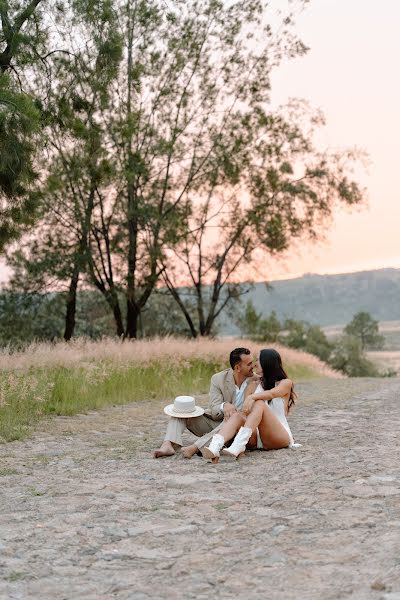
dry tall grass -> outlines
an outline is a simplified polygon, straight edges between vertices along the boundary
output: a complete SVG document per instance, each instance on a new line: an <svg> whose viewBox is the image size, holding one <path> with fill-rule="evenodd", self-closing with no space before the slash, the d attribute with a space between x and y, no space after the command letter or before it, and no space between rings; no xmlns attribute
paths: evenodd
<svg viewBox="0 0 400 600"><path fill-rule="evenodd" d="M369 360L378 365L379 368L383 370L392 369L400 374L400 351L390 351L382 350L380 351L368 351L367 356Z"/></svg>
<svg viewBox="0 0 400 600"><path fill-rule="evenodd" d="M343 376L330 368L313 355L284 347L277 344L270 345L257 343L246 339L207 339L189 340L170 337L160 338L123 342L113 339L104 339L100 341L94 341L80 338L68 343L60 342L55 344L43 343L36 343L32 344L22 351L14 352L8 349L1 349L0 354L0 369L8 371L13 370L26 370L34 368L41 369L59 367L69 368L80 367L94 363L108 363L119 368L143 367L162 362L172 365L176 364L183 365L195 360L210 360L228 364L228 357L231 350L236 347L248 347L256 356L263 347L273 347L279 351L284 362L303 366L316 372L323 376L339 378Z"/></svg>
<svg viewBox="0 0 400 600"><path fill-rule="evenodd" d="M216 339L188 340L172 338L127 342L107 339L97 342L81 339L69 343L45 344L33 344L23 351L15 352L4 350L0 352L0 442L24 438L37 422L52 415L71 415L108 406L149 399L170 401L174 396L188 393L197 395L207 393L211 376L228 365L229 352L235 347L250 347L255 356L262 346L244 339ZM289 375L294 381L318 377L341 377L312 355L278 346L274 346L280 351Z"/></svg>

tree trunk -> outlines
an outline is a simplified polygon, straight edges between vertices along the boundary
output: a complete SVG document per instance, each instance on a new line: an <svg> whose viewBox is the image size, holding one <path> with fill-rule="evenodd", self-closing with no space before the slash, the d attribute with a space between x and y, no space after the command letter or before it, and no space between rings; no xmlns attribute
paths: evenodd
<svg viewBox="0 0 400 600"><path fill-rule="evenodd" d="M11 56L11 53L2 52L4 53L0 53L0 69L1 73L3 73L7 71L10 67L12 55Z"/></svg>
<svg viewBox="0 0 400 600"><path fill-rule="evenodd" d="M178 291L172 283L168 276L167 272L164 272L163 278L166 285L169 291L181 310L186 320L190 330L191 335L194 339L197 338L198 334L193 321L187 309L180 296Z"/></svg>
<svg viewBox="0 0 400 600"><path fill-rule="evenodd" d="M126 176L127 194L127 220L129 243L127 261L127 297L126 299L127 311L125 337L131 339L137 337L138 321L140 311L135 301L136 295L136 267L138 235L138 208L135 184L135 179L136 167L132 149L132 134L128 146L128 155ZM128 29L129 33L128 42L128 71L127 76L128 92L126 112L128 120L132 112L132 90L133 36L132 17L129 3L128 24Z"/></svg>
<svg viewBox="0 0 400 600"><path fill-rule="evenodd" d="M1 3L2 5L0 13L3 27L4 41L6 41L7 45L4 51L0 55L0 72L3 73L10 69L11 63L13 57L17 51L19 44L19 34L20 30L26 21L30 19L38 5L43 0L32 0L29 4L17 14L13 23L9 23L7 4Z"/></svg>
<svg viewBox="0 0 400 600"><path fill-rule="evenodd" d="M67 297L66 306L65 326L64 337L64 341L69 341L72 337L74 333L75 324L76 306L76 301L78 284L79 280L80 272L79 268L75 266L71 279Z"/></svg>
<svg viewBox="0 0 400 600"><path fill-rule="evenodd" d="M124 329L122 315L118 299L115 290L113 290L107 294L106 298L108 302L112 309L116 327L117 334L121 339L124 335Z"/></svg>
<svg viewBox="0 0 400 600"><path fill-rule="evenodd" d="M137 305L128 298L127 301L127 318L125 336L130 339L134 339L137 338L138 328L138 323L140 315L140 309L138 309Z"/></svg>
<svg viewBox="0 0 400 600"><path fill-rule="evenodd" d="M117 305L113 306L113 313L116 325L117 334L119 338L123 338L124 334L124 330L122 316L119 305L118 303Z"/></svg>
<svg viewBox="0 0 400 600"><path fill-rule="evenodd" d="M138 326L139 325L140 338L144 338L145 336L145 332L143 324L142 313L141 311L139 314Z"/></svg>

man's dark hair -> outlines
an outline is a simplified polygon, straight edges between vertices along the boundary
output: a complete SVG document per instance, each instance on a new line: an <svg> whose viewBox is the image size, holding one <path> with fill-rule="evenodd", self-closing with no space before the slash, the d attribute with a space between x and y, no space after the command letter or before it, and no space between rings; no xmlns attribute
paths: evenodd
<svg viewBox="0 0 400 600"><path fill-rule="evenodd" d="M235 348L235 349L231 351L229 359L230 365L233 370L235 366L235 365L241 362L241 356L244 355L250 355L251 353L249 349L245 348Z"/></svg>

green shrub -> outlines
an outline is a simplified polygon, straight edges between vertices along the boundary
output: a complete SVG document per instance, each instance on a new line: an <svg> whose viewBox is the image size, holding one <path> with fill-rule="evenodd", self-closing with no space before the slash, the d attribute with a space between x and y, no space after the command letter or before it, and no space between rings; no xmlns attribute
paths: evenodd
<svg viewBox="0 0 400 600"><path fill-rule="evenodd" d="M277 342L282 326L276 315L275 311L272 311L268 317L263 318L261 314L257 312L251 301L248 301L244 312L238 320L237 323L242 333L249 336L255 340L260 341Z"/></svg>
<svg viewBox="0 0 400 600"><path fill-rule="evenodd" d="M324 332L317 326L304 321L300 321L292 319L287 319L284 324L285 332L280 335L280 341L290 347L303 350L318 357L325 362L328 362L333 348L332 344L328 340Z"/></svg>
<svg viewBox="0 0 400 600"><path fill-rule="evenodd" d="M366 358L363 352L360 340L358 338L351 336L343 336L335 345L329 363L334 369L339 370L351 377L376 377L380 375L378 370L373 363Z"/></svg>
<svg viewBox="0 0 400 600"><path fill-rule="evenodd" d="M385 337L379 334L379 325L378 321L374 320L368 312L361 311L355 314L351 322L345 327L344 332L347 335L355 337L359 339L363 351L366 349L380 349L384 347Z"/></svg>

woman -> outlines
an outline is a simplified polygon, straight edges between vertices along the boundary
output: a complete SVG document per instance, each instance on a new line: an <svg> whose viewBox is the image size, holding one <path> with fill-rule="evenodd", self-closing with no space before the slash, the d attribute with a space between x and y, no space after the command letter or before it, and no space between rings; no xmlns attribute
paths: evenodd
<svg viewBox="0 0 400 600"><path fill-rule="evenodd" d="M203 456L217 462L224 444L237 434L230 447L225 449L221 452L236 458L245 451L246 447L270 450L297 446L294 442L286 417L291 407L294 403L295 394L293 388L293 383L288 377L282 365L282 361L278 352L273 349L265 349L260 352L259 359L257 363L256 372L260 379L260 383L252 382L248 385L242 411L234 414L223 425L218 434L214 435L208 447L203 448Z"/></svg>

